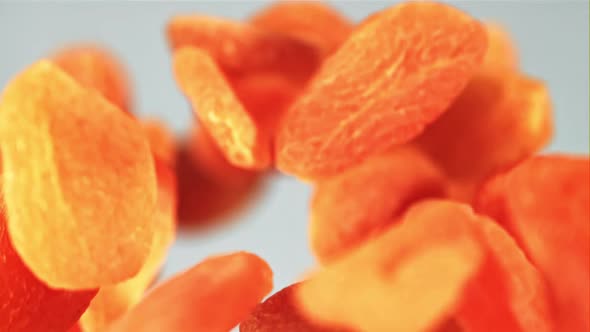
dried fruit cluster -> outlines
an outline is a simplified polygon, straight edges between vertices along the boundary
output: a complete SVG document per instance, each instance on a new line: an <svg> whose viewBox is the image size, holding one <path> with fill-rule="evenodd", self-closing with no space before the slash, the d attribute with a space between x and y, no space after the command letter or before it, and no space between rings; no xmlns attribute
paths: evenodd
<svg viewBox="0 0 590 332"><path fill-rule="evenodd" d="M499 331L512 332L589 331L590 228L590 164L588 156L536 155L552 135L551 105L545 85L519 71L514 48L500 27L482 23L447 5L424 2L404 3L377 13L356 25L321 3L281 3L270 6L244 23L197 15L174 17L167 27L177 83L189 101L201 126L179 142L161 123L134 117L124 70L108 52L89 45L66 49L27 68L6 86L0 101L0 136L2 204L0 224L0 330L10 332L228 331L239 324L241 332L286 331ZM286 288L260 303L272 289L272 271L262 259L245 251L212 257L144 294L155 278L180 225L205 225L245 203L273 167L310 183L314 189L310 215L310 242L320 266L309 278Z"/></svg>

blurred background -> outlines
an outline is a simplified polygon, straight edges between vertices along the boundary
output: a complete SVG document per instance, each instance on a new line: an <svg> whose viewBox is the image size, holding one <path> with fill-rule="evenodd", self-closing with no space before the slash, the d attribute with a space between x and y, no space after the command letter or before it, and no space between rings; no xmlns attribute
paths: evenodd
<svg viewBox="0 0 590 332"><path fill-rule="evenodd" d="M174 83L171 70L170 55L164 35L165 24L174 14L199 13L241 20L245 19L270 2L266 1L133 2L128 1L66 2L58 1L38 2L0 0L0 88L17 73L36 60L64 46L78 42L93 42L111 49L126 65L134 85L135 99L135 113L143 117L155 117L163 120L180 135L191 127L193 120L189 106ZM555 108L556 134L548 150L589 154L589 1L473 1L450 2L480 19L498 22L510 32L519 49L521 66L524 71L548 83ZM166 278L177 272L185 269L209 255L239 250L252 251L267 260L275 272L275 290L291 283L313 268L314 262L308 248L307 234L309 187L291 178L276 173L250 207L223 226L203 233L181 234L170 253L161 277ZM358 21L375 11L393 5L395 1L358 1L330 2L333 6L354 21Z"/></svg>

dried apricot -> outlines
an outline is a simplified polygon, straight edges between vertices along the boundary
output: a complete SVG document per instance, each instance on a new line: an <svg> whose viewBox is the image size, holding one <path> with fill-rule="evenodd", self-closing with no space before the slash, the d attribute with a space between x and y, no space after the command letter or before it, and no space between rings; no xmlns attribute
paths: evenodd
<svg viewBox="0 0 590 332"><path fill-rule="evenodd" d="M240 324L240 332L273 332L277 331L286 332L344 332L353 330L337 327L328 327L316 324L308 319L301 313L294 295L300 284L293 284L274 294L256 307L249 318L244 321Z"/></svg>
<svg viewBox="0 0 590 332"><path fill-rule="evenodd" d="M91 45L79 45L58 51L52 58L55 63L85 88L94 89L104 96L104 98L126 112L131 112L131 98L130 85L126 73L122 64L108 51L99 47Z"/></svg>
<svg viewBox="0 0 590 332"><path fill-rule="evenodd" d="M482 61L486 48L486 34L481 24L467 15L447 5L423 2L411 2L398 5L381 12L354 30L347 40L332 56L327 59L311 81L307 89L286 113L279 130L276 145L277 165L280 170L306 179L313 179L334 174L359 162L370 155L387 149L394 145L404 143L418 135L424 127L442 114L467 83Z"/></svg>
<svg viewBox="0 0 590 332"><path fill-rule="evenodd" d="M330 6L320 2L306 1L292 1L288 2L281 2L275 3L264 9L252 17L250 21L253 25L264 29L289 36L306 42L316 47L321 55L325 57L333 53L346 39L353 29L353 24Z"/></svg>
<svg viewBox="0 0 590 332"><path fill-rule="evenodd" d="M275 73L297 82L306 82L319 65L320 58L318 52L313 46L294 38L282 34L270 32L251 25L217 18L198 15L191 16L177 16L170 21L167 28L167 35L171 48L175 51L187 46L199 48L209 53L225 74L232 78L254 73Z"/></svg>
<svg viewBox="0 0 590 332"><path fill-rule="evenodd" d="M515 238L532 261L546 277L557 302L557 325L561 331L587 331L590 327L590 319L588 315L590 308L590 300L587 295L590 291L590 211L590 161L587 156L548 155L534 157L519 164L513 168L490 179L482 188L477 197L475 206L478 211L490 215L505 227Z"/></svg>
<svg viewBox="0 0 590 332"><path fill-rule="evenodd" d="M8 218L8 231L18 254L37 277L52 287L72 289L87 289L120 282L135 275L143 265L150 251L154 228L152 217L156 207L157 189L155 172L148 142L139 124L91 90L83 88L53 63L43 60L28 68L8 85L0 102L0 144L4 174L4 192Z"/></svg>
<svg viewBox="0 0 590 332"><path fill-rule="evenodd" d="M6 230L6 219L3 202L0 201L0 331L21 332L41 331L52 332L63 332L76 323L95 295L97 291L93 290L74 291L51 288L32 274L14 250Z"/></svg>
<svg viewBox="0 0 590 332"><path fill-rule="evenodd" d="M312 250L318 259L323 263L329 262L361 244L370 238L377 235L403 214L406 207L419 200L430 197L444 197L446 193L446 180L442 173L420 150L409 147L385 153L368 159L359 165L348 169L337 175L317 182L311 203L310 238Z"/></svg>
<svg viewBox="0 0 590 332"><path fill-rule="evenodd" d="M255 255L243 252L213 257L207 259L181 274L166 282L149 293L144 300L126 315L116 322L109 332L137 331L148 332L164 331L187 332L192 331L225 332L230 330L249 315L256 306L272 289L272 272L267 264L261 259Z"/></svg>
<svg viewBox="0 0 590 332"><path fill-rule="evenodd" d="M437 327L453 313L461 298L463 288L477 272L484 257L483 250L477 242L473 222L476 217L469 207L457 203L440 201L430 201L413 205L399 223L391 227L365 245L327 266L299 287L296 296L305 315L314 320L328 324L341 324L364 331L423 331Z"/></svg>

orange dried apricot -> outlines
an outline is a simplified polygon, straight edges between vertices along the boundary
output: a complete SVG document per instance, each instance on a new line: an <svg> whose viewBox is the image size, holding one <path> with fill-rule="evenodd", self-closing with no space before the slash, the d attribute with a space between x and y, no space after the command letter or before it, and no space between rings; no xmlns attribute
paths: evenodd
<svg viewBox="0 0 590 332"><path fill-rule="evenodd" d="M199 155L202 159L195 159L193 153L185 146L180 146L178 152L176 166L176 172L178 179L178 221L181 226L191 227L205 227L210 226L230 214L238 211L250 201L257 189L261 178L260 173L236 169L222 159L216 159L216 151L211 151L209 147L204 146L206 152L213 153L207 156ZM224 173L216 173L221 177L209 176L215 173L210 166L219 165L218 171L227 170L227 181L220 180ZM210 164L202 164L198 162L209 157Z"/></svg>
<svg viewBox="0 0 590 332"><path fill-rule="evenodd" d="M330 6L320 2L306 1L291 1L289 2L281 2L275 3L264 9L252 17L250 21L253 25L266 30L286 35L306 42L316 47L324 58L334 52L346 39L353 29L353 24Z"/></svg>
<svg viewBox="0 0 590 332"><path fill-rule="evenodd" d="M237 98L229 84L211 57L203 51L193 47L186 47L174 52L174 71L178 84L190 101L202 125L212 137L230 163L240 167L251 169L262 169L268 167L271 162L269 140L264 131L259 131L254 120Z"/></svg>
<svg viewBox="0 0 590 332"><path fill-rule="evenodd" d="M527 255L546 277L557 304L557 325L561 331L587 331L590 327L590 300L587 295L590 291L590 210L590 159L586 156L548 155L534 157L520 163L513 168L492 178L483 186L476 199L475 207L478 211L490 215L506 228L515 238Z"/></svg>
<svg viewBox="0 0 590 332"><path fill-rule="evenodd" d="M447 5L427 2L409 2L384 10L354 30L347 40L332 56L327 59L311 81L307 89L290 108L283 119L276 143L277 166L281 171L306 179L313 179L334 174L357 163L372 154L383 151L394 145L404 143L418 135L426 125L433 121L444 112L453 100L462 90L480 64L486 51L486 34L481 24L462 12Z"/></svg>
<svg viewBox="0 0 590 332"><path fill-rule="evenodd" d="M366 331L424 331L437 327L453 313L462 295L463 288L478 270L483 258L483 250L477 242L473 222L476 217L469 207L457 203L441 201L429 201L417 204L410 208L399 223L391 227L365 245L327 266L300 286L296 294L305 315L314 320L328 324L340 324Z"/></svg>
<svg viewBox="0 0 590 332"><path fill-rule="evenodd" d="M286 332L343 332L352 330L339 327L329 327L318 325L311 321L301 314L297 301L295 299L295 293L300 284L293 284L274 294L256 307L249 318L244 321L240 324L240 332L273 332L277 331Z"/></svg>
<svg viewBox="0 0 590 332"><path fill-rule="evenodd" d="M496 23L487 22L485 26L488 38L488 48L483 61L483 66L490 68L501 68L512 69L514 70L518 68L518 56L514 45L507 31L500 25Z"/></svg>
<svg viewBox="0 0 590 332"><path fill-rule="evenodd" d="M122 64L108 50L92 45L78 45L78 46L67 48L59 51L52 57L52 61L84 87L98 91L106 99L125 112L131 112L131 100L130 85L126 73Z"/></svg>
<svg viewBox="0 0 590 332"><path fill-rule="evenodd" d="M43 282L33 275L15 251L12 245L6 230L6 219L3 202L0 200L0 330L14 332L44 331L49 332L62 332L75 324L97 292L96 290L90 290L74 291L50 288Z"/></svg>
<svg viewBox="0 0 590 332"><path fill-rule="evenodd" d="M8 231L17 252L33 273L51 287L73 289L87 289L120 282L133 276L142 268L152 243L154 225L152 219L157 197L156 177L148 142L139 124L99 96L95 91L83 88L53 63L43 60L33 65L18 76L8 85L0 102L0 144L4 174L4 192L8 218Z"/></svg>
<svg viewBox="0 0 590 332"><path fill-rule="evenodd" d="M481 240L487 249L487 258L478 273L465 288L463 299L456 313L457 320L465 331L490 332L500 331L549 332L554 331L551 301L543 276L530 262L510 235L492 220L481 216L476 223L481 236Z"/></svg>
<svg viewBox="0 0 590 332"><path fill-rule="evenodd" d="M281 34L270 32L251 25L217 18L198 15L174 17L167 25L167 34L170 45L174 51L187 46L195 47L205 50L217 63L223 72L232 78L254 73L275 73L297 82L306 82L318 66L320 60L318 52L313 46L294 38Z"/></svg>
<svg viewBox="0 0 590 332"><path fill-rule="evenodd" d="M113 325L109 332L137 331L148 332L164 331L187 332L192 331L225 332L230 330L249 315L256 306L272 289L272 272L267 264L261 258L249 253L239 252L232 254L212 257L207 259L185 272L166 282L149 293L144 300Z"/></svg>
<svg viewBox="0 0 590 332"><path fill-rule="evenodd" d="M360 164L332 177L317 182L311 205L310 236L312 250L321 263L326 263L360 245L369 238L379 234L400 216L409 205L416 201L430 197L446 197L446 180L442 173L420 150L410 147L404 147L370 158Z"/></svg>
<svg viewBox="0 0 590 332"><path fill-rule="evenodd" d="M101 332L106 330L107 326L119 318L140 301L145 291L152 283L165 260L167 252L175 237L176 221L176 184L174 172L167 162L161 160L155 157L155 166L158 177L158 208L154 216L155 230L154 238L150 253L145 264L136 276L118 284L101 287L98 293L80 319L80 324L85 332Z"/></svg>
<svg viewBox="0 0 590 332"><path fill-rule="evenodd" d="M460 199L470 201L478 184L495 171L509 166L533 154L542 148L550 139L553 129L551 114L552 107L548 91L543 83L513 71L497 69L493 71L482 71L475 76L452 106L416 140L416 144L435 160L455 182L458 188L455 196Z"/></svg>

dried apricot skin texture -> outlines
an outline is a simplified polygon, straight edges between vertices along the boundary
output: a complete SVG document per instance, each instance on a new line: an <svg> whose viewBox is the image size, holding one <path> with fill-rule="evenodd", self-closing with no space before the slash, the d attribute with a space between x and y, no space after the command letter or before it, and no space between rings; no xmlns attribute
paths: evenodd
<svg viewBox="0 0 590 332"><path fill-rule="evenodd" d="M93 45L79 45L77 46L64 49L56 53L52 58L55 63L85 88L94 89L100 93L109 101L124 111L131 112L131 97L130 86L124 68L112 54L106 50Z"/></svg>
<svg viewBox="0 0 590 332"><path fill-rule="evenodd" d="M264 29L289 36L306 42L316 47L321 55L325 57L333 53L346 39L353 30L353 24L334 9L323 3L310 1L292 1L290 2L280 2L274 3L252 17L250 21L253 25Z"/></svg>
<svg viewBox="0 0 590 332"><path fill-rule="evenodd" d="M152 216L156 206L156 178L149 145L139 125L133 120L93 91L84 89L51 62L43 60L33 65L9 84L0 102L0 128L5 200L8 214L8 230L16 250L33 273L51 287L73 289L87 289L120 282L135 275L143 265L151 247L153 234Z"/></svg>
<svg viewBox="0 0 590 332"><path fill-rule="evenodd" d="M108 326L123 315L140 301L146 290L153 282L166 258L168 250L175 238L176 222L176 181L173 170L166 161L155 158L156 171L158 178L158 207L154 217L156 230L151 250L145 264L136 276L118 284L101 287L98 293L80 319L80 324L85 332L104 332Z"/></svg>
<svg viewBox="0 0 590 332"><path fill-rule="evenodd" d="M552 105L548 91L544 83L508 69L497 68L493 70L481 70L472 80L446 113L424 131L416 140L416 144L435 160L451 178L464 187L461 199L470 201L478 184L496 171L512 165L534 154L547 144L553 133L552 114Z"/></svg>
<svg viewBox="0 0 590 332"><path fill-rule="evenodd" d="M438 168L418 149L407 147L369 158L359 165L348 169L337 175L317 182L311 205L310 238L312 250L321 263L325 263L331 261L376 235L398 218L410 204L418 200L430 197L446 197L446 179Z"/></svg>
<svg viewBox="0 0 590 332"><path fill-rule="evenodd" d="M255 255L243 252L213 257L207 259L181 274L166 282L149 293L146 298L112 327L109 332L137 331L150 332L170 331L181 332L197 331L220 332L229 331L249 315L256 306L272 289L272 272L267 264Z"/></svg>
<svg viewBox="0 0 590 332"><path fill-rule="evenodd" d="M235 95L232 89L211 57L203 51L193 47L186 47L174 52L174 71L178 84L190 101L196 114L204 127L211 135L226 157L232 164L245 168L253 169L266 168L270 163L270 152L269 147L263 144L269 140L265 137L259 137L262 133L257 130L256 124Z"/></svg>
<svg viewBox="0 0 590 332"><path fill-rule="evenodd" d="M546 277L557 304L557 326L564 331L580 332L589 330L590 324L588 313L590 309L590 300L587 295L590 291L590 192L590 161L587 156L548 155L534 157L519 164L515 167L492 178L484 184L476 199L475 208L482 213L490 215L500 223L511 233L527 255Z"/></svg>
<svg viewBox="0 0 590 332"><path fill-rule="evenodd" d="M198 15L191 16L177 16L170 21L167 27L167 34L169 42L173 51L188 46L200 48L207 52L221 68L224 73L233 78L261 72L278 74L298 82L306 82L318 66L320 58L316 49L306 43L282 34L269 32L250 25L217 18Z"/></svg>
<svg viewBox="0 0 590 332"><path fill-rule="evenodd" d="M274 294L256 307L251 316L240 324L240 332L272 332L276 331L287 332L349 332L353 330L339 327L327 327L316 324L308 319L301 313L295 298L295 293L300 284L294 284L285 288Z"/></svg>
<svg viewBox="0 0 590 332"><path fill-rule="evenodd" d="M394 145L406 142L419 134L425 126L442 114L452 101L461 91L483 59L486 49L486 34L481 24L467 15L447 5L423 2L413 2L398 5L383 11L371 18L355 30L348 39L323 65L310 83L307 90L289 109L279 130L276 149L278 169L308 180L337 173L374 153L381 152Z"/></svg>
<svg viewBox="0 0 590 332"><path fill-rule="evenodd" d="M402 221L386 230L378 237L326 267L301 286L297 293L297 297L305 314L311 319L328 324L341 324L364 331L425 331L437 327L453 313L462 295L463 288L477 271L483 258L483 250L477 242L473 225L474 215L469 207L457 203L440 201L428 201L412 206L404 216Z"/></svg>
<svg viewBox="0 0 590 332"><path fill-rule="evenodd" d="M477 223L482 242L487 247L488 256L478 273L465 289L463 300L457 311L456 317L465 331L491 332L500 331L545 332L554 332L551 302L544 278L528 259L511 236L491 219L484 217L480 217Z"/></svg>
<svg viewBox="0 0 590 332"><path fill-rule="evenodd" d="M0 200L0 330L14 332L30 332L34 331L57 332L63 332L76 323L95 295L97 290L74 291L54 289L50 288L32 274L15 251L9 239L9 235L6 231L6 220L4 202Z"/></svg>

